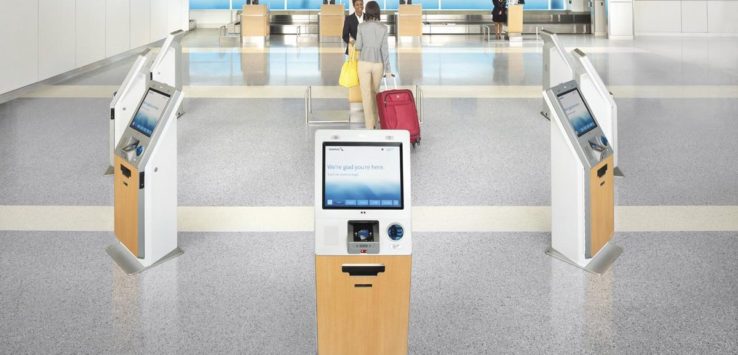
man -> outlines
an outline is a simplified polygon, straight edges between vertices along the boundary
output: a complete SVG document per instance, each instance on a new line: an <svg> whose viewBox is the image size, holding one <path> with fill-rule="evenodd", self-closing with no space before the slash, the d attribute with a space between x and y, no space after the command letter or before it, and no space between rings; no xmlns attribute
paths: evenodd
<svg viewBox="0 0 738 355"><path fill-rule="evenodd" d="M345 18L343 30L343 41L347 44L347 48L345 54L348 54L348 45L353 43L357 36L358 25L363 22L363 6L364 8L363 0L353 0L354 13L349 15Z"/></svg>

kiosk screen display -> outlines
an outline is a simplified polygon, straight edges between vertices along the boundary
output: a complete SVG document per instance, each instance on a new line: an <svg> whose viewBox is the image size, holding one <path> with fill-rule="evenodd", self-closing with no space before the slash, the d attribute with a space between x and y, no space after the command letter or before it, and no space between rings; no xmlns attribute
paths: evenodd
<svg viewBox="0 0 738 355"><path fill-rule="evenodd" d="M580 137L586 133L597 127L597 125L592 116L588 108L584 102L578 89L574 89L559 95L558 94L558 99L567 117L577 136Z"/></svg>
<svg viewBox="0 0 738 355"><path fill-rule="evenodd" d="M401 143L373 143L325 142L323 146L323 209L403 209L403 198L402 147Z"/></svg>
<svg viewBox="0 0 738 355"><path fill-rule="evenodd" d="M161 92L151 89L149 89L143 101L135 115L130 126L145 135L150 137L157 125L169 100L169 96Z"/></svg>

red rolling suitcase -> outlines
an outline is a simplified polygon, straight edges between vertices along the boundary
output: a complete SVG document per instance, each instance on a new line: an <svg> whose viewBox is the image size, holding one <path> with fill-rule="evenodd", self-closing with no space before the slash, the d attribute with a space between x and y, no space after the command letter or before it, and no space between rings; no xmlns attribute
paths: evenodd
<svg viewBox="0 0 738 355"><path fill-rule="evenodd" d="M420 130L420 126L417 109L412 91L407 89L397 89L397 85L395 76L393 73L394 89L389 89L386 80L386 75L383 79L386 89L376 94L377 107L380 124L382 129L404 129L409 131L411 145L419 144L421 139Z"/></svg>

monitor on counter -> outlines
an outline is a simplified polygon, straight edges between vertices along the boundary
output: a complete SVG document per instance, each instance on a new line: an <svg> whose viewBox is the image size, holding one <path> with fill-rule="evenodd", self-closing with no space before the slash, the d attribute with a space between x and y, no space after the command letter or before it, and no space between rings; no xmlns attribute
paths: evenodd
<svg viewBox="0 0 738 355"><path fill-rule="evenodd" d="M597 125L588 107L584 101L578 89L575 88L571 90L558 95L559 102L565 113L570 124L574 130L577 137L580 137L593 129L597 127Z"/></svg>
<svg viewBox="0 0 738 355"><path fill-rule="evenodd" d="M402 144L398 142L379 143L361 142L324 142L323 147L323 190L322 203L323 209L404 209L403 190L403 175Z"/></svg>
<svg viewBox="0 0 738 355"><path fill-rule="evenodd" d="M155 129L168 103L170 96L154 89L149 89L137 111L131 123L130 127L147 136L150 137Z"/></svg>

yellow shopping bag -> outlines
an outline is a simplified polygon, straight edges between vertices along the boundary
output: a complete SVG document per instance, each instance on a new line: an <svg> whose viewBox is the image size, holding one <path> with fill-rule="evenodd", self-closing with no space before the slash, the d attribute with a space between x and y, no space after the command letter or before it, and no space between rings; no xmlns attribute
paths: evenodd
<svg viewBox="0 0 738 355"><path fill-rule="evenodd" d="M339 78L339 85L348 88L354 87L359 85L358 70L358 59L356 53L352 45L349 49L349 55L347 59L343 65L341 71Z"/></svg>

